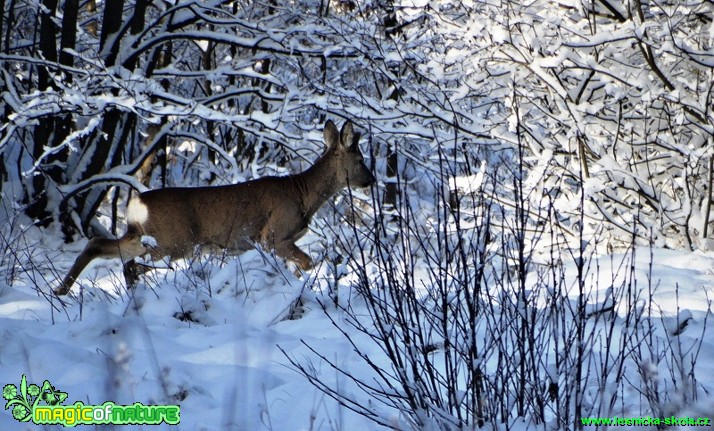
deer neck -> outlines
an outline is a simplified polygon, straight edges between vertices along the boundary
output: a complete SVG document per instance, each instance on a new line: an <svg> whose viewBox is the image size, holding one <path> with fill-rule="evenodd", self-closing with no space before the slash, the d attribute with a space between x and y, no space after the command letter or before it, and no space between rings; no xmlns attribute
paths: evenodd
<svg viewBox="0 0 714 431"><path fill-rule="evenodd" d="M311 167L302 173L297 175L295 183L301 196L304 212L310 216L316 212L326 201L341 189L345 187L338 174L335 169L335 164L330 151L321 158Z"/></svg>

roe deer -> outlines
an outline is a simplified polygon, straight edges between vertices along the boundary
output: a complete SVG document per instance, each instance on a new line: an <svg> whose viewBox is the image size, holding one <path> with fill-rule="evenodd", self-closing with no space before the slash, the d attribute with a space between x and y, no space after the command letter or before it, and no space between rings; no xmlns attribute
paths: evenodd
<svg viewBox="0 0 714 431"><path fill-rule="evenodd" d="M130 200L127 209L127 233L119 239L92 238L76 260L59 287L54 292L58 295L67 294L81 272L94 259L119 257L125 261L125 275L134 258L149 253L154 259L166 256L182 257L192 253L195 245L207 245L241 252L251 249L256 243L274 250L278 256L294 261L301 270L308 270L312 265L311 258L294 243L303 236L314 213L335 193L348 186L368 187L376 180L366 165L358 144L359 134L353 132L353 125L348 120L339 133L333 121L327 120L324 129L324 140L328 147L326 153L311 167L302 173L280 177L270 176L234 185L188 188L164 188L145 192ZM142 242L142 236L152 236L156 247L149 247Z"/></svg>

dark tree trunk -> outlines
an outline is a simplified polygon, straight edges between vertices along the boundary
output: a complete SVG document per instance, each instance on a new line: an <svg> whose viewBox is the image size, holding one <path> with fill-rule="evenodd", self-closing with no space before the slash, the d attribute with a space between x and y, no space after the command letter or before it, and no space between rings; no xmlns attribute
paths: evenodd
<svg viewBox="0 0 714 431"><path fill-rule="evenodd" d="M14 17L13 10L15 1L11 0L8 9L8 18L5 22L5 0L0 0L0 28L0 47L2 47L2 53L9 54L9 40L10 30L13 26L13 21ZM4 153L0 152L0 192L2 192L3 184L8 178L8 171L5 165L5 158ZM2 103L2 112L0 112L0 124L6 124L11 111L10 107L7 103ZM3 70L9 70L9 66L8 62L4 62L2 66ZM9 83L2 83L2 79L0 79L0 83L5 86L12 85Z"/></svg>
<svg viewBox="0 0 714 431"><path fill-rule="evenodd" d="M74 49L76 44L76 33L78 18L79 4L79 0L65 0L63 14L61 34L61 43L59 57L60 64L71 67L74 63L74 57L65 50L70 49ZM73 78L72 73L66 74L66 78L70 83Z"/></svg>
<svg viewBox="0 0 714 431"><path fill-rule="evenodd" d="M83 150L83 158L88 158L86 165L79 163L84 169L80 172L74 172L72 180L76 182L92 177L119 163L126 144L129 132L135 127L135 113L124 113L116 109L110 109L105 112L102 122L101 132L92 134ZM118 57L121 43L118 33L122 27L124 0L113 0L105 3L100 36L100 52L104 59L107 67L114 66ZM107 187L96 187L88 192L80 194L80 198L75 198L74 207L80 216L81 224L80 229L86 233L91 219L107 193ZM143 18L132 19L133 23L139 22L143 24ZM137 6L142 13L141 5L137 1Z"/></svg>
<svg viewBox="0 0 714 431"><path fill-rule="evenodd" d="M122 154L131 134L135 130L136 120L136 115L132 113L125 113L112 109L107 112L103 119L102 133L95 136L88 149L90 153L90 161L81 178L89 178L102 172L120 162ZM107 187L95 187L85 195L85 199L76 199L76 208L82 222L82 230L86 233L90 222L100 204L106 195Z"/></svg>
<svg viewBox="0 0 714 431"><path fill-rule="evenodd" d="M49 172L45 172L40 164L38 174L32 176L31 183L26 189L26 214L41 226L47 227L52 222L51 213L48 208L48 197L47 193ZM53 19L57 5L57 0L43 0L42 4L43 8L40 12L39 45L40 54L48 61L57 62L57 29ZM52 134L54 130L55 119L52 115L42 120L34 128L32 150L32 157L35 162L43 156L47 144L53 141ZM38 66L38 90L47 91L52 85L50 73L46 66Z"/></svg>
<svg viewBox="0 0 714 431"><path fill-rule="evenodd" d="M100 53L105 59L105 66L112 66L115 64L119 50L119 42L118 38L109 46L106 44L111 40L110 36L116 35L121 28L123 15L124 0L112 0L105 2L105 5L100 36Z"/></svg>
<svg viewBox="0 0 714 431"><path fill-rule="evenodd" d="M384 204L396 207L399 190L398 175L399 175L398 162L398 153L395 141L387 146L387 158L386 173L387 181L385 187ZM399 30L394 4L392 0L386 0L382 6L385 14L383 19L386 37L393 38L398 35ZM394 88L388 99L398 101L399 95L399 89L397 81L392 83ZM390 66L393 76L399 76L399 65Z"/></svg>

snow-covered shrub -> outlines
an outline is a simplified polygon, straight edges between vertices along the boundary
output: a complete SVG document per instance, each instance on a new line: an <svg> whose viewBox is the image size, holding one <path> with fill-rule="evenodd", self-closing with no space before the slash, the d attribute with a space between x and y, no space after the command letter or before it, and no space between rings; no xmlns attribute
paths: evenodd
<svg viewBox="0 0 714 431"><path fill-rule="evenodd" d="M505 165L483 163L477 170L455 179L451 172L460 163L441 154L441 169L425 173L403 188L396 207L373 200L375 211L371 222L363 212L361 226L339 232L341 249L352 271L343 272L342 289L351 288L353 295L331 293L322 305L325 313L348 340L371 373L342 370L338 362L314 349L315 360L289 359L311 382L343 405L388 428L421 430L500 429L583 429L582 417L663 417L698 399L703 391L697 380L696 365L707 321L697 323L698 332L681 339L680 333L690 321L687 312L664 320L658 306L649 249L637 246L634 234L630 234L628 252L604 256L597 254L599 236L587 238L584 232L564 232L551 195L542 196L542 206L530 204L538 189L521 180L524 162L517 153ZM336 386L323 382L312 360L329 364L351 384Z"/></svg>

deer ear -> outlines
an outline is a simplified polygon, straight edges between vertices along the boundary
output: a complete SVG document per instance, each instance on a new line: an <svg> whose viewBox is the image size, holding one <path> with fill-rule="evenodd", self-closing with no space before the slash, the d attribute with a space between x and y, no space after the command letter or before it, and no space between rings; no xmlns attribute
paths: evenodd
<svg viewBox="0 0 714 431"><path fill-rule="evenodd" d="M341 143L344 148L349 148L353 144L353 140L354 136L352 123L348 120L343 126L341 131L340 138Z"/></svg>
<svg viewBox="0 0 714 431"><path fill-rule="evenodd" d="M339 140L339 134L337 129L334 123L329 119L325 124L323 132L325 144L330 148L338 144Z"/></svg>
<svg viewBox="0 0 714 431"><path fill-rule="evenodd" d="M354 148L360 149L359 148L359 142L361 138L361 133L359 132L354 132L352 142L349 144Z"/></svg>

